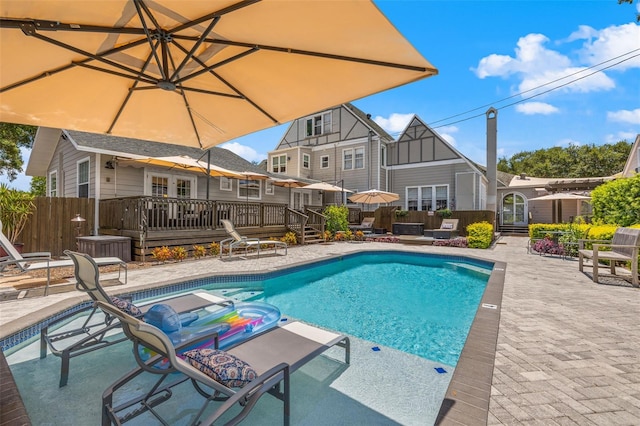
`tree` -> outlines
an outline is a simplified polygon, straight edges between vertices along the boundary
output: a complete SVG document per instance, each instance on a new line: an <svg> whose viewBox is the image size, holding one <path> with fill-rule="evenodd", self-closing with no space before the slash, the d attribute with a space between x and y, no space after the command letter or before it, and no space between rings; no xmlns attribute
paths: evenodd
<svg viewBox="0 0 640 426"><path fill-rule="evenodd" d="M13 181L21 171L24 163L20 152L20 148L31 148L36 133L37 127L33 126L22 125L7 123L0 123L0 176L6 174L11 182Z"/></svg>
<svg viewBox="0 0 640 426"><path fill-rule="evenodd" d="M594 145L571 145L565 148L557 147L532 151L526 151L514 154L511 158L500 158L497 167L501 171L518 175L524 173L531 176L546 178L578 178L610 176L623 170L631 149L631 144L625 141L621 141L614 144Z"/></svg>
<svg viewBox="0 0 640 426"><path fill-rule="evenodd" d="M598 186L591 193L594 219L607 224L615 224L621 226L628 226L636 224L640 224L640 173L630 178L617 179Z"/></svg>
<svg viewBox="0 0 640 426"><path fill-rule="evenodd" d="M629 4L633 4L633 0L617 0L618 2L618 4L625 4L623 3ZM640 21L640 13L636 15L636 18L639 23Z"/></svg>
<svg viewBox="0 0 640 426"><path fill-rule="evenodd" d="M30 186L30 192L35 196L46 196L46 178L44 177L36 176L31 179Z"/></svg>

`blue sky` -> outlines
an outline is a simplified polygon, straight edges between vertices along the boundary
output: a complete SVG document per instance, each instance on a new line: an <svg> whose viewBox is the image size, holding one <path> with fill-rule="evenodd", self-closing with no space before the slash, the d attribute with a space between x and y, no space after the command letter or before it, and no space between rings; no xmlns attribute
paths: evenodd
<svg viewBox="0 0 640 426"><path fill-rule="evenodd" d="M440 70L437 76L355 101L354 105L370 115L396 138L413 115L417 115L470 159L486 165L486 124L484 114L490 105L498 109L498 155L509 157L517 152L575 144L597 144L612 143L625 139L631 143L640 131L640 26L636 21L636 13L640 13L640 0L631 5L618 5L616 0L512 1L404 0L375 0L378 7L423 56ZM251 161L261 161L276 145L289 125L285 124L234 140L222 146ZM21 175L11 186L28 190L30 178ZM3 175L0 182L7 182Z"/></svg>

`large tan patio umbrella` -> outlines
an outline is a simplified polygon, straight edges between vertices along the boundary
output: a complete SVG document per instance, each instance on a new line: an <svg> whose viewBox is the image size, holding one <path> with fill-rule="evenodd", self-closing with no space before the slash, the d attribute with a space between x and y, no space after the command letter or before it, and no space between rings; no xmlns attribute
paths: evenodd
<svg viewBox="0 0 640 426"><path fill-rule="evenodd" d="M304 189L318 190L325 192L342 192L341 200L341 204L344 199L344 193L352 193L353 191L343 188L345 187L330 184L326 182L319 182L317 183L311 184L304 187Z"/></svg>
<svg viewBox="0 0 640 426"><path fill-rule="evenodd" d="M552 210L554 215L553 221L557 223L561 222L562 216L562 202L565 200L573 200L577 202L590 200L592 198L589 196L566 192L556 192L558 193L549 194L529 199L528 201L551 201L553 206Z"/></svg>
<svg viewBox="0 0 640 426"><path fill-rule="evenodd" d="M3 0L0 9L0 121L82 131L207 148L252 132L289 121L337 105L437 74L437 70L401 35L371 1L355 0L328 1L232 0L189 1L181 0Z"/></svg>
<svg viewBox="0 0 640 426"><path fill-rule="evenodd" d="M291 188L300 188L309 184L295 179L289 178L273 178L273 184L277 186L284 187L289 189L288 196L288 204L291 200Z"/></svg>

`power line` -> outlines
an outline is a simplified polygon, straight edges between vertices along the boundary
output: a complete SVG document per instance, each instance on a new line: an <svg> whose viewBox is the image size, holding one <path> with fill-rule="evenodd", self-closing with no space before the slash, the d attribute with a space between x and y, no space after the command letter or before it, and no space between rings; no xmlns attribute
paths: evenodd
<svg viewBox="0 0 640 426"><path fill-rule="evenodd" d="M488 104L483 105L464 112L431 122L429 126L435 129L448 126L480 117L485 115L485 112L462 119L437 126L431 126L433 124L464 115L497 104L533 91L584 72L623 57L640 50L640 48L630 51L592 66L551 81L527 90ZM599 69L593 72L547 90L495 109L499 110L506 108L558 89L618 65L634 58L640 56L640 52L615 63Z"/></svg>

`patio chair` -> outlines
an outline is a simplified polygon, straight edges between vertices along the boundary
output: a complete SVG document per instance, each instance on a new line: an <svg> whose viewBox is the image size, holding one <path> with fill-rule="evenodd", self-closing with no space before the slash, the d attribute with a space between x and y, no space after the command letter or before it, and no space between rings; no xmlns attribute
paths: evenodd
<svg viewBox="0 0 640 426"><path fill-rule="evenodd" d="M445 218L438 229L430 229L424 230L424 236L431 236L435 239L450 239L458 235L458 225L459 219L455 219Z"/></svg>
<svg viewBox="0 0 640 426"><path fill-rule="evenodd" d="M98 302L99 307L120 320L125 334L133 343L133 354L138 366L107 388L103 394L102 425L121 424L147 411L164 424L168 424L155 407L187 389L175 387L190 380L196 391L204 397L203 405L189 424L212 424L238 403L240 412L225 424L236 424L246 418L261 396L268 393L283 401L283 424L288 425L290 421L290 374L331 347L336 346L345 348L345 365L350 363L350 343L348 337L327 331L299 322L294 322L268 330L225 351L217 350L217 333L175 347L161 330L119 310L112 305ZM140 395L123 401L124 396L130 396L131 381L144 372L160 375L159 379ZM211 401L224 401L207 419L200 419ZM206 339L213 341L213 348L185 349L199 344ZM145 360L140 355L143 347L158 353L155 357ZM163 368L154 367L162 360ZM122 387L124 395L115 394Z"/></svg>
<svg viewBox="0 0 640 426"><path fill-rule="evenodd" d="M141 318L154 304L136 306L124 298L109 296L100 284L98 264L88 254L64 251L70 258L75 268L76 290L87 293L94 303L85 309L90 311L87 317L79 327L58 332L49 333L49 329L67 322L81 311L75 311L59 317L41 330L40 343L40 359L46 358L48 347L52 354L61 358L61 370L59 386L64 387L68 382L70 359L77 356L124 341L126 337L113 338L113 333L109 333L112 329L120 327L120 323L113 316L107 315L103 318L95 314L98 310L96 303L100 301L107 304L111 304L136 316ZM195 293L162 300L162 304L167 304L177 312L182 313L180 320L183 325L197 318L190 312L206 307L216 305L227 306L234 303L229 300L217 297L209 293Z"/></svg>
<svg viewBox="0 0 640 426"><path fill-rule="evenodd" d="M0 245L8 256L0 257L0 261L4 261L10 259L15 259L17 255L17 257L21 256L26 259L37 260L36 258L51 259L51 252L43 252L21 253L19 252L2 231L2 223L0 220ZM0 273L7 267L9 263L0 265Z"/></svg>
<svg viewBox="0 0 640 426"><path fill-rule="evenodd" d="M354 232L359 230L364 232L365 233L370 233L373 231L373 227L375 219L374 217L364 217L360 225L349 225L349 229Z"/></svg>
<svg viewBox="0 0 640 426"><path fill-rule="evenodd" d="M74 262L70 259L54 260L51 258L50 253L45 252L28 254L24 255L18 252L0 231L0 241L3 247L9 256L0 260L0 272L6 272L8 266L14 266L18 273L25 273L36 270L46 269L47 273L47 280L45 290L45 296L48 295L49 288L51 280L51 268L70 267L74 266ZM118 265L118 281L122 282L121 279L123 269L124 271L124 280L123 284L127 284L127 263L117 257L99 257L92 259L100 266L105 266Z"/></svg>
<svg viewBox="0 0 640 426"><path fill-rule="evenodd" d="M594 283L599 283L599 260L608 260L611 274L616 276L616 262L629 262L631 265L631 282L634 287L640 287L638 275L638 258L640 250L640 229L621 227L616 229L612 241L602 240L586 240L582 239L578 241L579 247L578 253L579 257L579 271L583 273L584 263L584 258L592 259L593 274L592 279ZM584 249L584 243L593 243L592 250Z"/></svg>
<svg viewBox="0 0 640 426"><path fill-rule="evenodd" d="M257 257L260 257L261 246L272 246L277 255L278 248L284 248L285 256L287 253L287 244L284 242L276 240L261 240L257 238L250 238L240 235L230 220L224 219L220 220L230 238L222 240L220 243L220 257L222 260L225 249L228 251L228 256L232 257L233 250L244 249L246 255L251 247L257 250Z"/></svg>

